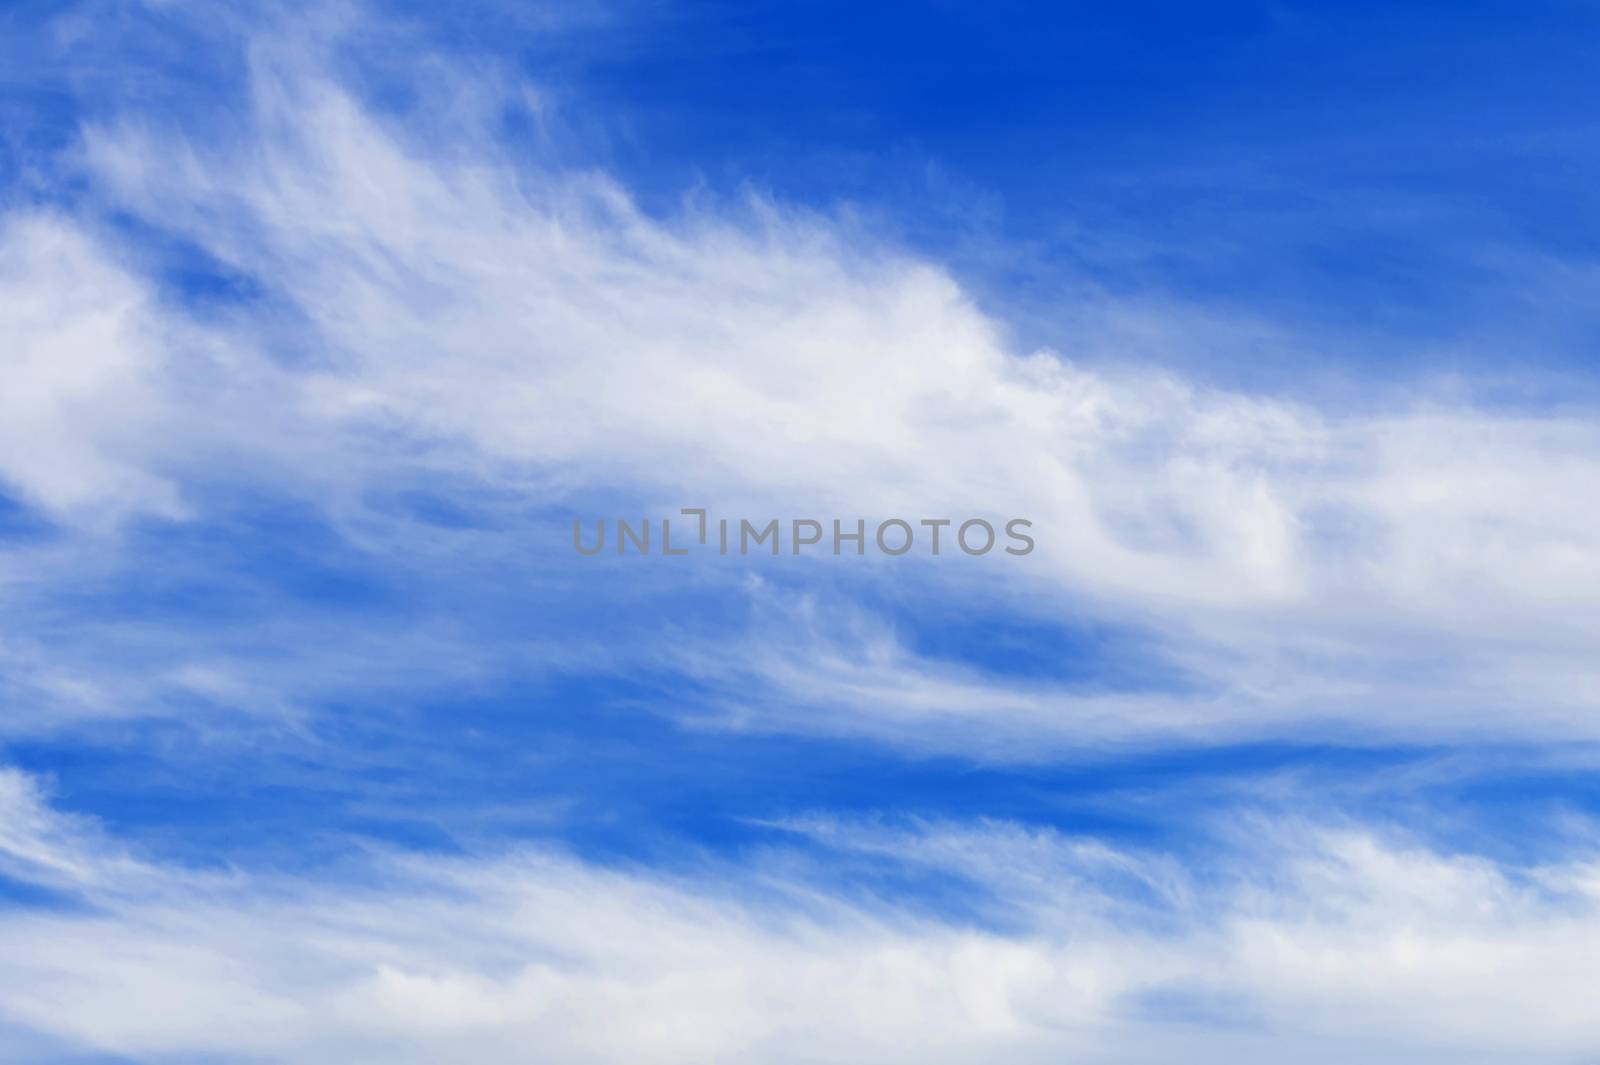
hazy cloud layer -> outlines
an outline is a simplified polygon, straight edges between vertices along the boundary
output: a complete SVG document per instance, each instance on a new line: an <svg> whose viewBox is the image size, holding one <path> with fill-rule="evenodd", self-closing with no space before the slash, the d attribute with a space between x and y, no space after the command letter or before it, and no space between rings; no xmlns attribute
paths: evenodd
<svg viewBox="0 0 1600 1065"><path fill-rule="evenodd" d="M60 891L74 906L12 910L0 919L6 1022L76 1045L157 1062L203 1058L297 1062L526 1061L530 1052L559 1061L1050 1061L1305 1060L1567 1061L1600 1040L1589 997L1600 947L1600 879L1592 853L1551 866L1509 867L1477 856L1434 852L1388 830L1257 818L1221 834L1201 866L1002 822L882 825L807 819L783 827L820 848L829 868L857 862L953 879L976 914L965 921L827 882L816 862L781 840L734 867L715 862L673 871L599 867L547 849L453 860L388 854L311 879L154 866L128 854L93 827L52 812L33 781L12 771L0 778L5 873Z"/></svg>
<svg viewBox="0 0 1600 1065"><path fill-rule="evenodd" d="M319 509L353 541L450 578L459 555L484 543L400 526L371 510L372 495L425 478L571 512L664 517L691 503L736 517L1030 517L1039 547L1027 560L953 558L917 569L918 580L1055 618L1098 618L1146 629L1193 690L1171 699L958 689L948 697L1010 733L1027 723L1077 735L1270 729L1301 721L1420 737L1443 732L1588 736L1595 686L1586 621L1600 598L1592 485L1600 482L1600 433L1579 413L1511 414L1423 396L1398 409L1349 411L1195 386L1169 373L1072 359L1075 347L1104 352L1106 335L1062 336L1057 351L1020 352L943 270L882 245L847 222L758 200L648 217L607 177L517 157L482 126L488 100L516 106L518 94L430 60L441 102L402 125L373 114L316 63L305 40L265 32L250 45L248 123L225 138L137 118L100 120L84 132L86 171L112 203L194 247L261 294L201 315L71 217L23 214L8 221L7 313L17 316L30 371L0 447L0 466L15 489L65 523L204 518L220 483L292 495ZM747 649L738 683L772 685L773 698L844 706L812 722L915 720L906 693L938 685L939 665L889 653L872 659L879 683L803 668L810 693L794 693L782 638ZM524 528L521 568L575 565L560 520ZM505 523L491 551L516 554L516 528ZM842 591L869 565L839 563ZM443 142L423 136L446 116L456 119Z"/></svg>
<svg viewBox="0 0 1600 1065"><path fill-rule="evenodd" d="M1068 278L1050 349L1032 350L935 256L913 252L849 209L697 194L658 210L572 150L584 103L357 6L319 5L309 14L168 4L96 5L50 24L63 83L88 103L46 162L62 193L5 199L0 219L0 723L6 762L36 768L63 751L59 802L41 773L0 769L0 1061L102 1053L143 1061L393 1062L1570 1061L1599 1047L1600 855L1583 817L1545 808L1512 847L1453 846L1355 800L1406 790L1401 770L1328 768L1284 802L1248 773L1098 797L1111 820L1164 810L1167 843L1046 827L1068 801L1025 775L1003 817L924 815L930 794L965 779L1158 751L1190 756L1230 744L1482 748L1439 772L1469 777L1511 743L1528 765L1581 767L1600 723L1593 618L1600 602L1600 424L1584 406L1496 407L1467 387L1289 397L1197 381L1186 343L1297 344L1312 327L1219 314ZM578 558L571 519L673 517L685 505L736 519L1031 518L1038 549L1028 557ZM624 838L657 791L608 806L640 774L689 751L660 792L743 757L749 737L779 740L702 807L667 810L717 842L649 841L644 858L600 857L562 835L580 815ZM826 744L927 777L845 800L826 771L753 815L754 795ZM185 75L148 33L226 68L206 98L177 108ZM164 782L117 827L69 811L140 785L144 771ZM297 829L210 856L193 839L247 834L273 810ZM209 826L195 767L240 787ZM553 32L584 16L554 5L518 32ZM549 834L477 831L536 819Z"/></svg>

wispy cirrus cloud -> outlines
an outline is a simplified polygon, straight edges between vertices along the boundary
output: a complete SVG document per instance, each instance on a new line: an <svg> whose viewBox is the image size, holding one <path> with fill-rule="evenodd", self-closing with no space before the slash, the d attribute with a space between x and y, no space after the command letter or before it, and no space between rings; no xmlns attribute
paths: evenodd
<svg viewBox="0 0 1600 1065"><path fill-rule="evenodd" d="M599 866L548 848L444 859L384 854L302 879L264 873L205 874L135 859L94 829L52 812L34 782L8 771L0 795L10 830L0 842L10 875L40 881L81 905L15 908L0 917L6 1021L63 1044L146 1060L427 1061L467 1052L485 1062L525 1060L530 1048L565 1061L923 1061L1002 1055L1011 1060L1145 1061L1181 1052L1190 1060L1492 1060L1565 1061L1600 1042L1585 988L1594 978L1597 866L1588 852L1527 868L1426 848L1385 827L1252 818L1246 830L1212 831L1213 849L1199 861L1008 823L877 823L805 818L780 826L808 849L776 839L731 868L714 859L671 870ZM948 879L944 892L882 892L887 875Z"/></svg>
<svg viewBox="0 0 1600 1065"><path fill-rule="evenodd" d="M64 765L61 800L30 772L0 771L0 1055L291 1061L730 1061L1569 1060L1600 1043L1589 1002L1599 930L1592 826L1552 799L1518 847L1474 847L1506 823L1457 797L1509 762L1580 772L1598 719L1591 618L1600 600L1600 431L1583 405L1507 409L1455 389L1289 396L1198 381L1184 345L1294 345L1310 327L1064 282L1051 347L1034 350L945 266L841 207L692 195L665 209L574 154L558 129L582 103L423 25L357 6L207 8L175 3L90 7L53 25L59 80L83 105L48 165L59 194L6 200L0 220L0 474L0 737L23 766ZM1029 517L1039 549L1027 558L578 558L567 539L573 517L672 517L682 505L750 518ZM1298 778L1247 764L1247 745L1344 745ZM1217 760L1199 781L1118 762L1153 751ZM199 99L170 42L228 69ZM117 7L124 37L84 15ZM568 10L520 29L554 34ZM1443 823L1423 832L1405 801Z"/></svg>
<svg viewBox="0 0 1600 1065"><path fill-rule="evenodd" d="M664 515L689 502L752 515L1028 515L1039 529L1039 552L1019 565L918 570L933 586L1019 605L1041 617L1094 617L1151 631L1167 670L1192 678L1192 693L1178 701L1109 692L1099 710L1063 691L952 690L946 700L1010 727L1026 720L1082 734L1256 730L1298 720L1419 737L1441 730L1586 735L1593 700L1585 621L1600 593L1600 558L1588 485L1600 474L1600 435L1575 413L1508 414L1443 398L1364 413L1200 386L1169 373L1009 349L1004 333L940 267L879 243L843 220L762 201L651 217L606 176L543 163L500 139L486 117L523 99L517 84L469 75L435 54L427 62L445 90L403 120L379 113L341 82L361 21L349 14L289 33L269 22L249 28L246 126L231 132L111 114L84 131L85 173L103 198L266 293L202 317L108 242L61 216L11 223L30 266L10 305L37 307L29 349L72 371L33 412L4 461L16 488L64 521L94 510L171 519L230 484L307 501L353 542L452 577L485 540L394 523L368 501L430 477L461 491L521 494L556 510L595 504ZM912 722L942 667L897 655L899 673L820 691L828 671L788 670L782 639L742 652L737 683L784 700L785 674L850 713ZM545 556L531 566L560 572L559 521L521 526ZM687 658L727 637L690 619L681 628ZM516 517L488 550L513 561ZM115 396L117 417L105 421L85 405ZM35 442L55 436L74 445L50 450L53 474ZM78 315L71 301L91 292L100 317Z"/></svg>

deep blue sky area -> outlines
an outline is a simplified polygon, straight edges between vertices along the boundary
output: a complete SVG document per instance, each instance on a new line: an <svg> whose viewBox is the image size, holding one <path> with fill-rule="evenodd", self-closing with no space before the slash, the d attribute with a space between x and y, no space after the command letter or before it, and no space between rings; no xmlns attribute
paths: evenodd
<svg viewBox="0 0 1600 1065"><path fill-rule="evenodd" d="M1311 334L1311 348L1364 338L1377 366L1414 374L1503 363L1580 373L1591 367L1597 324L1559 269L1597 250L1593 71L1600 14L1581 4L815 4L650 5L629 10L624 24L581 27L530 43L521 56L527 74L604 107L606 157L662 211L697 184L726 195L746 186L806 205L856 204L918 248L937 251L991 301L1011 307L1026 342L1069 344L1052 326L1052 303L1086 280L1120 293L1201 301L1213 312L1234 308ZM1275 367L1266 376L1285 385L1301 367ZM1514 331L1525 343L1510 351L1501 341Z"/></svg>

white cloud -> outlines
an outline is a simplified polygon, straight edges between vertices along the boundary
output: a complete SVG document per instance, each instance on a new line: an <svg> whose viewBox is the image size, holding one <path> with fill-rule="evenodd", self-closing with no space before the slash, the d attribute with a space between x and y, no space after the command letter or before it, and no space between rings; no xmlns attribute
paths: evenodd
<svg viewBox="0 0 1600 1065"><path fill-rule="evenodd" d="M0 220L0 335L5 335L7 355L0 363L0 477L46 507L93 522L135 507L173 516L181 511L176 486L148 467L148 441L170 409L160 381L171 332L140 279L109 261L103 251L67 220L49 215L14 213Z"/></svg>
<svg viewBox="0 0 1600 1065"><path fill-rule="evenodd" d="M1600 600L1600 514L1589 486L1600 481L1600 429L1573 414L1511 415L1443 400L1364 414L1197 386L1171 374L1119 366L1106 335L1062 336L1060 350L1102 352L1092 363L1008 348L1004 333L945 272L833 219L762 202L651 218L606 176L539 165L483 132L476 118L525 92L425 55L437 103L399 123L369 114L320 61L327 48L261 28L249 43L251 111L227 139L134 116L88 130L85 156L96 188L165 231L181 234L267 286L274 299L200 326L160 303L66 223L12 223L50 312L29 317L17 427L0 454L0 474L66 521L92 511L174 514L226 478L316 500L347 533L402 556L406 531L371 515L368 496L421 470L557 505L606 500L637 509L702 503L747 516L1024 515L1034 520L1039 552L1023 562L918 569L918 581L1053 619L1090 617L1143 628L1201 695L1173 699L1024 690L894 652L846 647L818 671L778 640L748 649L740 670L753 706L824 702L844 709L810 721L890 735L950 703L975 735L986 730L1239 735L1306 721L1389 734L1591 734L1596 706L1587 624ZM449 571L451 546L428 544L417 563Z"/></svg>
<svg viewBox="0 0 1600 1065"><path fill-rule="evenodd" d="M1366 411L1206 387L1147 365L1152 343L1183 344L1191 314L1150 303L1063 310L1059 351L1022 352L947 272L839 219L759 200L650 216L611 177L540 162L484 133L483 117L533 91L419 51L436 91L428 113L385 119L365 109L324 46L241 17L252 98L227 134L131 111L85 131L83 214L12 211L0 224L0 484L58 523L57 535L0 543L0 685L6 734L106 717L227 706L317 743L316 707L397 703L540 671L670 674L659 708L696 726L821 731L983 759L1054 758L1111 743L1207 743L1263 736L1360 740L1589 737L1598 719L1591 619L1600 603L1600 430L1583 413L1510 414L1442 396ZM298 873L196 870L136 852L89 821L55 811L35 778L0 770L0 876L70 900L0 907L0 1059L31 1060L61 1048L164 1060L323 1062L706 1061L1562 1061L1600 1050L1591 990L1600 974L1600 858L1587 843L1541 866L1442 852L1385 827L1267 816L1209 838L1207 857L1153 853L1009 823L882 823L815 816L767 826L781 841L730 860L683 860L670 870L602 866L547 847L452 858L394 852ZM1040 547L1027 561L843 562L775 570L652 567L592 584L531 509L548 505L665 514L690 503L745 517L1028 516ZM1093 620L1136 632L1168 685L1021 680L928 653L865 604L899 578L941 608L1010 613L1047 629ZM351 613L205 551L151 557L129 548L213 519L250 493L314 505L345 540L334 552L397 577L416 601ZM546 603L627 589L630 604L673 602L685 570L724 607L741 583L749 615L733 620L690 609L635 644L608 646L559 617L518 632L475 613L528 585ZM107 203L259 280L269 298L196 315L91 215ZM380 503L421 483L490 499L491 527L443 532ZM843 877L876 866L960 883L971 919ZM224 619L140 610L152 588L202 589L235 609ZM305 33L348 33L360 16L341 7ZM1278 337L1259 323L1209 322L1219 335Z"/></svg>
<svg viewBox="0 0 1600 1065"><path fill-rule="evenodd" d="M132 859L92 828L51 813L32 784L8 773L0 807L12 829L0 840L9 873L30 869L88 906L8 909L0 918L0 1020L62 1045L159 1061L193 1059L317 1062L500 1061L944 1061L1316 1061L1569 1061L1600 1046L1589 990L1600 973L1600 868L1590 854L1527 869L1430 850L1380 829L1269 820L1219 838L1198 864L1001 822L897 825L813 820L787 826L840 856L938 872L971 883L980 921L948 919L910 899L832 885L786 844L767 848L733 866L691 863L677 873L600 867L542 849L464 859L392 854L367 866L289 875L202 874Z"/></svg>

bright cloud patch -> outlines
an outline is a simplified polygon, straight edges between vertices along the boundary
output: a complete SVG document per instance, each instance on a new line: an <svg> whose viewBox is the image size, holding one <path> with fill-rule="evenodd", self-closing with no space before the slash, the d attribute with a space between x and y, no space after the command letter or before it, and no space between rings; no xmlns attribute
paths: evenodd
<svg viewBox="0 0 1600 1065"><path fill-rule="evenodd" d="M1588 778L1600 702L1592 620L1600 602L1600 430L1586 401L1497 403L1471 379L1379 389L1353 356L1348 390L1285 392L1206 378L1189 349L1244 335L1292 355L1316 330L1221 302L1202 322L1191 301L1062 266L1048 347L1024 344L992 288L867 209L746 190L663 199L573 149L592 107L560 61L526 62L441 16L318 4L310 14L166 4L92 4L39 25L41 58L16 60L71 111L47 146L6 134L0 227L0 741L0 979L0 1060L364 1062L1571 1061L1599 1047L1600 889ZM572 522L678 519L683 506L766 523L1026 517L1038 549L1026 556L791 554L583 557L572 547ZM529 48L595 21L551 5L539 18L483 12Z"/></svg>
<svg viewBox="0 0 1600 1065"><path fill-rule="evenodd" d="M92 1048L161 1060L190 1056L301 1061L430 1061L465 1054L486 1062L525 1061L531 1047L564 1061L808 1061L1041 1060L1145 1061L1181 1053L1190 1060L1499 1060L1512 1049L1552 1056L1577 1053L1600 1037L1585 989L1595 980L1600 898L1593 857L1553 867L1510 868L1473 856L1441 854L1362 828L1260 821L1202 868L998 822L881 827L810 821L790 825L834 856L952 877L972 895L979 918L960 924L862 892L830 889L817 867L778 842L741 870L714 863L671 873L600 868L548 851L454 860L385 856L316 883L145 865L49 810L26 778L4 777L7 870L49 885L90 909L30 909L0 919L7 1019Z"/></svg>
<svg viewBox="0 0 1600 1065"><path fill-rule="evenodd" d="M370 495L429 475L582 513L591 506L659 520L690 504L750 518L1027 516L1035 525L1037 554L1013 565L929 567L918 580L968 582L1044 617L1093 616L1150 629L1203 694L1156 706L1116 697L1104 715L1060 693L999 694L982 708L1005 729L1020 698L1047 731L1139 733L1289 721L1342 722L1415 736L1466 726L1487 733L1589 733L1593 671L1584 625L1600 594L1592 484L1600 477L1600 434L1574 414L1512 415L1437 401L1360 415L1191 385L1171 374L1073 362L1068 353L1008 351L1002 332L938 267L877 246L842 223L757 202L729 214L693 209L667 221L645 216L611 180L518 162L470 122L441 150L376 117L280 40L254 53L249 136L221 144L122 120L87 130L87 159L119 203L261 284L273 297L201 324L150 300L78 231L37 220L13 227L51 292L96 292L96 319L47 308L29 316L36 351L93 349L80 367L30 375L57 434L94 416L67 412L116 391L117 417L41 465L18 442L12 483L57 513L90 507L167 513L220 476L303 497L338 521L371 524ZM564 532L528 528L521 534L548 556ZM90 443L126 423L148 427L139 439ZM386 529L383 550L411 552L406 530ZM852 698L849 689L817 693L827 704ZM144 438L158 421L179 440Z"/></svg>

